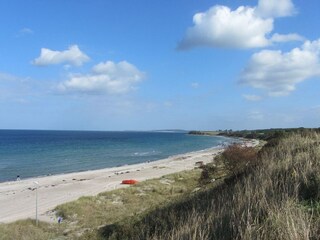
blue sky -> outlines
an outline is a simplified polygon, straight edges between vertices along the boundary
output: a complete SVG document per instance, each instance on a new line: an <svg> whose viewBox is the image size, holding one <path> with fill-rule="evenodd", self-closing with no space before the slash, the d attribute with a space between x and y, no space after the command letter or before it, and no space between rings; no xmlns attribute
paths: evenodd
<svg viewBox="0 0 320 240"><path fill-rule="evenodd" d="M190 0L161 1L139 0L46 1L34 0L1 0L0 5L0 129L49 129L112 130L191 129L248 129L286 127L319 127L320 113L320 37L318 12L320 5L319 0L249 0L202 1Z"/></svg>

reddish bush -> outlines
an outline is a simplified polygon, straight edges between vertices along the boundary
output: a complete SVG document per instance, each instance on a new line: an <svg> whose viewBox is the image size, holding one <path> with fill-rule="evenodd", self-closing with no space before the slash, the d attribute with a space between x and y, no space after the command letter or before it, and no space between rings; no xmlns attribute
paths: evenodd
<svg viewBox="0 0 320 240"><path fill-rule="evenodd" d="M222 159L227 169L234 173L235 173L247 166L251 165L257 158L257 154L256 150L252 147L242 147L242 146L238 144L234 144L229 146L228 146L224 152L222 154Z"/></svg>

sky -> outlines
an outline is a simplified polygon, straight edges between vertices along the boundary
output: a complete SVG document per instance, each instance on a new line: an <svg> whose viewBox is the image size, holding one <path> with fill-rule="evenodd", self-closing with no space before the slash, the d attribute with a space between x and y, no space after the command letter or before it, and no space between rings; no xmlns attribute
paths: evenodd
<svg viewBox="0 0 320 240"><path fill-rule="evenodd" d="M320 0L164 0L160 1L140 0L58 0L54 1L32 0L1 0L0 5L0 129L102 130L141 130L174 129L199 130L280 128L287 127L319 127L320 117L320 20L319 16Z"/></svg>

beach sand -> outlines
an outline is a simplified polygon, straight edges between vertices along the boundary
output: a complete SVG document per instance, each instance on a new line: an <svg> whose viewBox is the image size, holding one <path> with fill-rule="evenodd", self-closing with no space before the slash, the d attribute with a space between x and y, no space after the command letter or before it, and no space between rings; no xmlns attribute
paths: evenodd
<svg viewBox="0 0 320 240"><path fill-rule="evenodd" d="M35 181L39 182L38 193L38 216L39 220L50 222L58 221L57 220L53 210L57 205L75 200L82 196L89 196L96 195L101 192L112 190L127 186L120 183L125 179L134 179L141 181L154 178L158 178L165 175L186 170L190 170L194 168L197 161L202 161L205 163L211 162L215 156L223 151L223 149L213 148L174 156L161 160L151 162L104 169L49 176L27 179L19 181L0 183L0 223L7 223L22 219L35 218L36 200L36 189ZM246 145L255 145L258 143L253 141Z"/></svg>

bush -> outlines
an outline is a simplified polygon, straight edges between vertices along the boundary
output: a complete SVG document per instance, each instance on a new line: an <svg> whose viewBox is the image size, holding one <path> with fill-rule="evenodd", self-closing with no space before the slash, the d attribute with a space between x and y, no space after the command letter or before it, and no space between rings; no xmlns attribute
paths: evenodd
<svg viewBox="0 0 320 240"><path fill-rule="evenodd" d="M226 148L226 150L222 153L221 157L223 162L227 169L233 173L234 174L240 171L245 167L249 166L255 162L257 158L257 154L256 150L252 147L242 147L241 145L237 144L233 144Z"/></svg>
<svg viewBox="0 0 320 240"><path fill-rule="evenodd" d="M202 169L201 175L199 179L199 185L204 185L210 183L211 181L214 177L214 175L217 169L217 167L213 165L205 165L201 167Z"/></svg>
<svg viewBox="0 0 320 240"><path fill-rule="evenodd" d="M315 201L319 201L320 199L320 178L319 173L315 172L312 172L307 174L305 181L301 182L299 186L299 194L302 199L302 200Z"/></svg>

